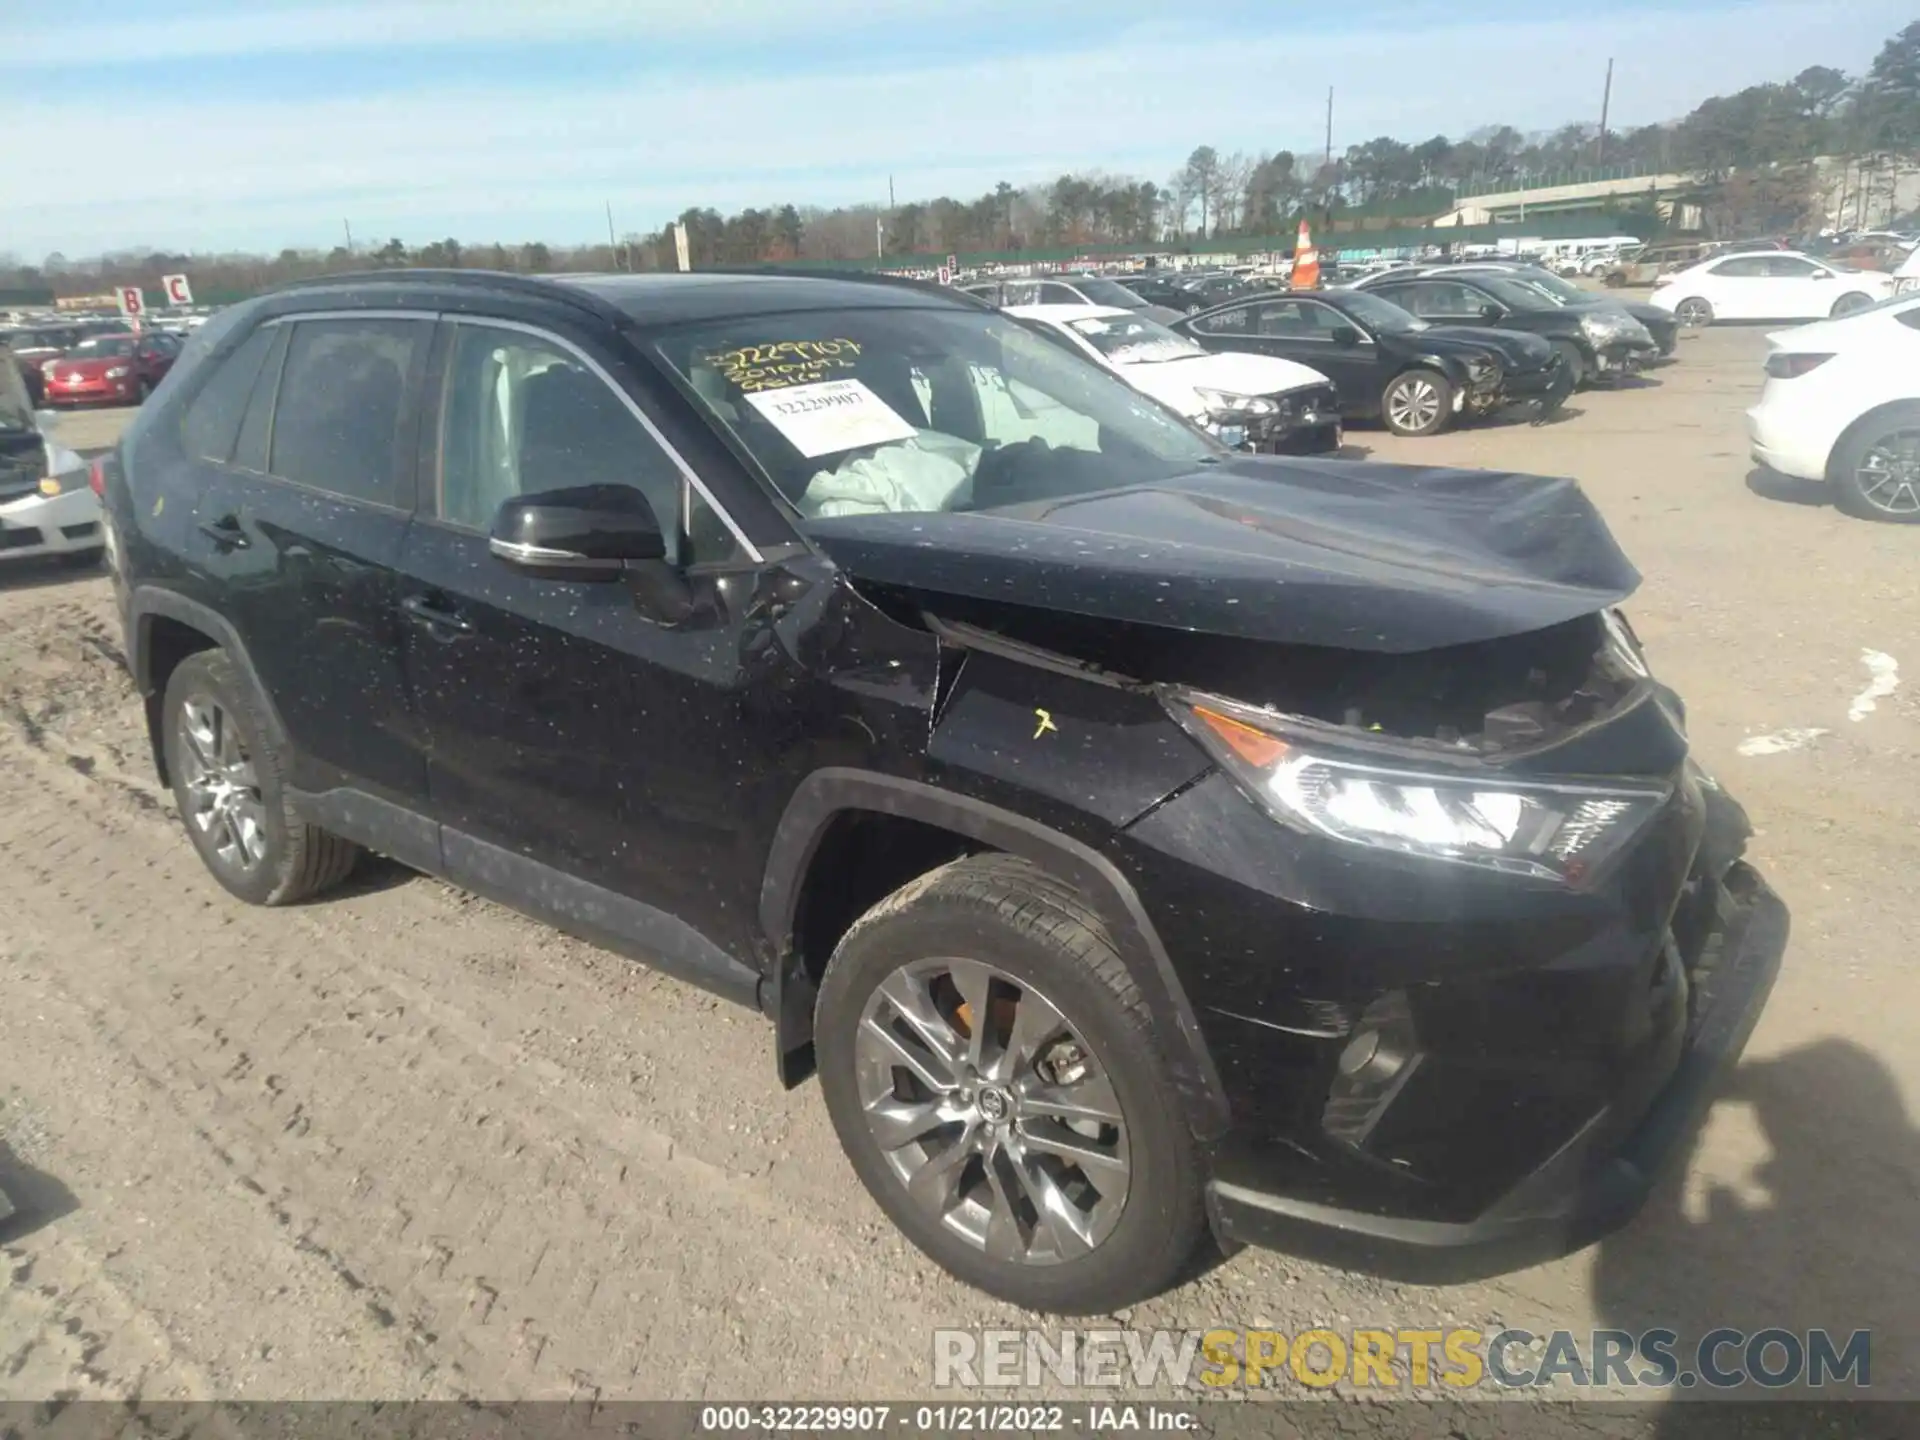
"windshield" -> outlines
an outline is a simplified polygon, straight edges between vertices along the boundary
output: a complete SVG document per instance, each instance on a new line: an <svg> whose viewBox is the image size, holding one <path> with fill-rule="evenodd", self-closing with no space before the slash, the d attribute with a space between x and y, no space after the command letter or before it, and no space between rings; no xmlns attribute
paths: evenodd
<svg viewBox="0 0 1920 1440"><path fill-rule="evenodd" d="M1430 328L1429 323L1389 300L1365 291L1344 291L1338 308L1350 317L1378 333L1413 333Z"/></svg>
<svg viewBox="0 0 1920 1440"><path fill-rule="evenodd" d="M14 357L4 342L0 342L0 430L17 431L33 429L33 417L31 403L23 380Z"/></svg>
<svg viewBox="0 0 1920 1440"><path fill-rule="evenodd" d="M656 353L681 380L709 422L747 455L808 522L847 516L984 509L1165 480L1221 455L1215 443L1107 371L997 314L949 309L870 308L740 318L672 330L655 342Z"/></svg>
<svg viewBox="0 0 1920 1440"><path fill-rule="evenodd" d="M1096 277L1079 277L1070 282L1091 303L1129 309L1139 309L1144 303L1140 296L1113 280Z"/></svg>
<svg viewBox="0 0 1920 1440"><path fill-rule="evenodd" d="M83 340L70 352L72 358L85 359L124 357L132 354L133 342L130 336L102 336Z"/></svg>
<svg viewBox="0 0 1920 1440"><path fill-rule="evenodd" d="M1197 344L1144 317L1101 316L1067 321L1066 326L1117 365L1159 362L1204 356L1207 352Z"/></svg>
<svg viewBox="0 0 1920 1440"><path fill-rule="evenodd" d="M1587 303L1597 298L1592 292L1584 290L1552 272L1543 269L1520 272L1512 278L1541 292L1554 299L1564 303Z"/></svg>

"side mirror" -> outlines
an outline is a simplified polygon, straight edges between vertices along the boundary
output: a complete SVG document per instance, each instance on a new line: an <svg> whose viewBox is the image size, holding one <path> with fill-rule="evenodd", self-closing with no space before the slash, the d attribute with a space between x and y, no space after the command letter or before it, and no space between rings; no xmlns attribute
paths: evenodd
<svg viewBox="0 0 1920 1440"><path fill-rule="evenodd" d="M1333 328L1330 333L1330 337L1334 344L1344 347L1352 347L1361 343L1362 336L1358 330L1350 326L1341 325Z"/></svg>
<svg viewBox="0 0 1920 1440"><path fill-rule="evenodd" d="M49 409L34 410L33 418L36 430L43 436L52 436L60 420L59 412Z"/></svg>
<svg viewBox="0 0 1920 1440"><path fill-rule="evenodd" d="M1830 280L1836 277L1833 271L1822 270L1816 270L1810 278L1817 280Z"/></svg>
<svg viewBox="0 0 1920 1440"><path fill-rule="evenodd" d="M516 497L501 505L489 534L490 553L516 569L539 578L581 581L602 581L617 579L630 564L665 559L667 552L665 538L652 508L639 490L623 485L595 485Z"/></svg>
<svg viewBox="0 0 1920 1440"><path fill-rule="evenodd" d="M1479 315L1483 320L1492 321L1502 318L1506 313L1502 306L1495 303L1489 302L1480 306Z"/></svg>

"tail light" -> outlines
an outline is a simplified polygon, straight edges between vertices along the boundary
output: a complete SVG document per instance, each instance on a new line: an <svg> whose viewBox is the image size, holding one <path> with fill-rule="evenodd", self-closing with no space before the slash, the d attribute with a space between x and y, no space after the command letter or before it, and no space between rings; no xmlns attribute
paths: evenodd
<svg viewBox="0 0 1920 1440"><path fill-rule="evenodd" d="M95 496L104 498L105 484L105 463L103 458L96 458L89 464L89 485Z"/></svg>
<svg viewBox="0 0 1920 1440"><path fill-rule="evenodd" d="M1808 373L1832 358L1832 354L1785 352L1779 352L1769 356L1764 369L1769 377L1783 379L1794 378Z"/></svg>

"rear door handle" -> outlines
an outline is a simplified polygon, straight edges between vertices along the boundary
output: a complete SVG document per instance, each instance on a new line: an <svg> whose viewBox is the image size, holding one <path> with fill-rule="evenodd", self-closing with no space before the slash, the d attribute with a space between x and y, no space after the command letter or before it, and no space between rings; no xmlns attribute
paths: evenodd
<svg viewBox="0 0 1920 1440"><path fill-rule="evenodd" d="M198 529L222 548L233 549L247 548L250 543L237 517L233 515L226 515L217 520L199 523Z"/></svg>
<svg viewBox="0 0 1920 1440"><path fill-rule="evenodd" d="M432 630L465 634L473 632L473 624L453 610L437 605L425 596L407 596L401 603L402 610L414 621Z"/></svg>

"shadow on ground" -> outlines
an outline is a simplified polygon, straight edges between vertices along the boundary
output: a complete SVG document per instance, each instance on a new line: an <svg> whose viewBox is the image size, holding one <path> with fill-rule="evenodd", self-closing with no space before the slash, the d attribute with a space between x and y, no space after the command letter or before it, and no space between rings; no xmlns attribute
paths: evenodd
<svg viewBox="0 0 1920 1440"><path fill-rule="evenodd" d="M1876 1057L1849 1041L1832 1037L1768 1060L1748 1060L1732 1075L1720 1103L1749 1105L1770 1152L1740 1191L1716 1184L1694 1207L1682 1206L1684 1166L1676 1166L1636 1221L1600 1246L1591 1283L1601 1324L1639 1334L1658 1327L1679 1333L1673 1350L1683 1372L1695 1370L1700 1336L1723 1328L1745 1332L1827 1330L1837 1354L1845 1354L1852 1332L1868 1331L1872 1399L1920 1399L1920 1371L1909 1346L1920 1329L1920 1281L1902 1261L1920 1205L1920 1135L1909 1120L1896 1079ZM1756 1400L1782 1396L1827 1402L1863 1396L1851 1379L1830 1379L1822 1392L1798 1382L1775 1389L1751 1384L1729 1389L1710 1388L1703 1379L1668 1393L1680 1401L1661 1422L1662 1435L1695 1434L1706 1417L1690 1400ZM1726 1345L1716 1356L1723 1373L1751 1366L1745 1345ZM1760 1362L1774 1373L1784 1369L1785 1350L1775 1345Z"/></svg>
<svg viewBox="0 0 1920 1440"><path fill-rule="evenodd" d="M1750 492L1763 499L1797 505L1817 507L1831 504L1831 490L1825 483L1787 476L1762 466L1756 466L1748 472L1745 483Z"/></svg>
<svg viewBox="0 0 1920 1440"><path fill-rule="evenodd" d="M6 1142L0 1140L0 1245L20 1240L78 1208L78 1202L70 1190L56 1178L25 1163Z"/></svg>

